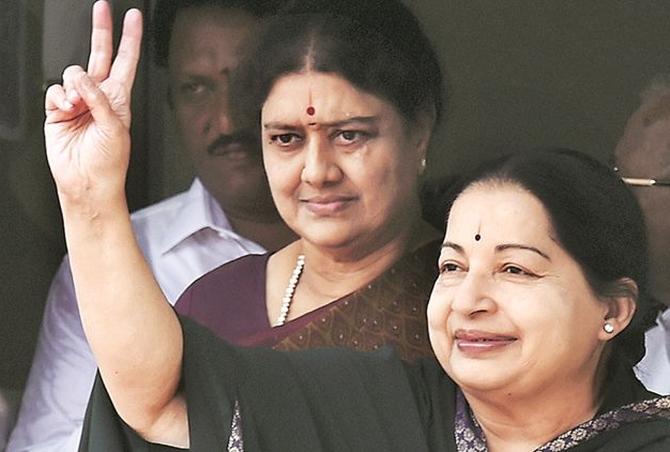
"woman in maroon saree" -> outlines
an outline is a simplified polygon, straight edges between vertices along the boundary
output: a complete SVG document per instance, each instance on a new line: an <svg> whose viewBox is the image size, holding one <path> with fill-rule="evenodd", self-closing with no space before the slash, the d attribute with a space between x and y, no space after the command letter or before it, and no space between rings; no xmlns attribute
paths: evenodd
<svg viewBox="0 0 670 452"><path fill-rule="evenodd" d="M413 14L398 1L338 2L300 2L270 23L241 66L233 85L240 101L239 116L260 123L265 167L278 212L300 239L271 255L241 257L205 275L188 288L175 306L178 313L190 317L224 339L239 345L272 346L283 350L327 346L342 346L371 351L387 344L395 346L403 358L410 360L431 354L424 311L436 272L439 233L421 219L419 187L430 137L441 110L441 74L435 55Z"/></svg>
<svg viewBox="0 0 670 452"><path fill-rule="evenodd" d="M220 267L192 285L181 297L176 307L179 313L192 318L222 338L232 343L245 346L264 346L282 350L291 350L329 346L347 347L358 350L375 350L384 345L392 345L403 359L410 361L430 354L425 314L427 300L437 274L436 262L439 249L438 243L432 242L403 256L387 270L364 287L285 324L273 327L267 318L265 298L265 271L268 255L249 255Z"/></svg>

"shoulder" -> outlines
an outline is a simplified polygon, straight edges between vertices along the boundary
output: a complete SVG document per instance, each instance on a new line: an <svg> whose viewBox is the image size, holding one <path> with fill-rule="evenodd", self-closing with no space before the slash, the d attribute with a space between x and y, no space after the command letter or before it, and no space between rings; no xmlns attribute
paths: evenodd
<svg viewBox="0 0 670 452"><path fill-rule="evenodd" d="M624 452L667 452L670 448L670 418L667 417L670 409L665 406L670 406L670 398L665 397L648 401L642 406L637 405L631 408L638 410L635 414L641 417L638 421L625 424L625 419L617 419L621 424L615 429L611 430L602 443L603 448L597 450L614 450ZM653 414L644 415L645 411ZM662 407L654 406L659 403Z"/></svg>
<svg viewBox="0 0 670 452"><path fill-rule="evenodd" d="M215 288L220 287L230 289L241 286L245 284L258 283L262 281L264 285L266 266L270 254L249 254L225 263L197 279L186 291Z"/></svg>
<svg viewBox="0 0 670 452"><path fill-rule="evenodd" d="M165 230L169 225L170 221L188 201L189 195L189 191L184 191L143 208L132 213L131 220L135 229L138 234L150 235L156 232Z"/></svg>
<svg viewBox="0 0 670 452"><path fill-rule="evenodd" d="M242 338L255 334L268 326L265 302L265 267L268 255L247 255L220 266L202 276L189 286L180 297L175 306L178 313L187 316L213 331L216 335L235 343Z"/></svg>

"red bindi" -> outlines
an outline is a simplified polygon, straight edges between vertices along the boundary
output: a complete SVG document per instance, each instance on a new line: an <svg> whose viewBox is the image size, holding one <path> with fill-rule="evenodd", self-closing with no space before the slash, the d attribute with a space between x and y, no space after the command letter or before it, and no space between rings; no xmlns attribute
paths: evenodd
<svg viewBox="0 0 670 452"><path fill-rule="evenodd" d="M313 106L308 106L310 107L307 107L306 111L309 116L313 116L315 114L315 110Z"/></svg>

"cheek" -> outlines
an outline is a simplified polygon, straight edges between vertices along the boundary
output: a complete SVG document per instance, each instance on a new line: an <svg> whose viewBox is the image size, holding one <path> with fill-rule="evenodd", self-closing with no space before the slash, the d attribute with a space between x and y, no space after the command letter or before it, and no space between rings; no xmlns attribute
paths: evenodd
<svg viewBox="0 0 670 452"><path fill-rule="evenodd" d="M501 309L516 327L521 330L524 335L531 334L542 334L545 332L550 334L558 328L565 322L563 308L559 303L554 303L554 297L546 293L535 296L525 297L521 294L511 298L511 302L505 304Z"/></svg>
<svg viewBox="0 0 670 452"><path fill-rule="evenodd" d="M416 182L416 174L411 168L411 163L397 157L387 149L381 148L360 158L353 157L347 166L347 176L353 182L368 201L369 208L374 211L387 210L396 207L404 206L404 201L412 196Z"/></svg>
<svg viewBox="0 0 670 452"><path fill-rule="evenodd" d="M450 361L452 356L453 343L448 325L449 317L451 312L450 293L440 286L438 281L432 291L427 309L428 330L431 346L436 357L444 369L451 369Z"/></svg>
<svg viewBox="0 0 670 452"><path fill-rule="evenodd" d="M556 288L529 298L527 303L511 303L506 309L507 314L528 341L528 345L542 349L549 347L555 350L556 354L566 353L572 355L576 343L581 343L590 337L590 332L594 330L594 318L598 313L587 305L590 301L574 294L568 289L561 290ZM574 334L577 330L581 334Z"/></svg>
<svg viewBox="0 0 670 452"><path fill-rule="evenodd" d="M296 189L300 183L300 174L301 168L296 159L281 158L272 152L263 149L263 161L269 186L276 203L286 203L287 198L294 198Z"/></svg>
<svg viewBox="0 0 670 452"><path fill-rule="evenodd" d="M192 143L203 139L206 120L206 114L196 109L183 107L175 107L175 117L180 133L184 140L186 140Z"/></svg>
<svg viewBox="0 0 670 452"><path fill-rule="evenodd" d="M450 299L451 293L443 287L441 287L439 281L437 281L431 293L427 309L427 317L429 328L435 334L446 333L448 317L450 310Z"/></svg>

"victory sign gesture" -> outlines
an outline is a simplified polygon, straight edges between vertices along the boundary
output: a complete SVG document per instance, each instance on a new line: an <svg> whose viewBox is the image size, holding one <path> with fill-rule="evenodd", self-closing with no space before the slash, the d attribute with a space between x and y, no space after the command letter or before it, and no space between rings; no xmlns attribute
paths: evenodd
<svg viewBox="0 0 670 452"><path fill-rule="evenodd" d="M129 10L125 16L121 41L116 58L112 62L113 46L111 13L109 4L105 1L97 1L93 8L91 46L87 70L75 65L64 70L62 85L52 85L47 91L45 101L45 133L47 157L62 203L72 201L93 206L111 199L125 198L125 182L130 150L131 92L139 57L142 32L142 14L136 9Z"/></svg>
<svg viewBox="0 0 670 452"><path fill-rule="evenodd" d="M52 85L47 92L45 102L45 133L47 157L57 188L62 210L67 247L82 325L106 387L114 396L115 406L125 421L139 432L149 435L156 430L172 432L166 440L172 445L189 445L185 406L176 395L180 377L182 353L182 337L179 322L158 285L136 242L125 198L125 181L130 152L131 92L139 57L142 31L142 14L134 8L126 13L118 52L113 60L112 20L109 3L99 0L93 7L91 48L87 70L73 65L64 70L62 85Z"/></svg>

